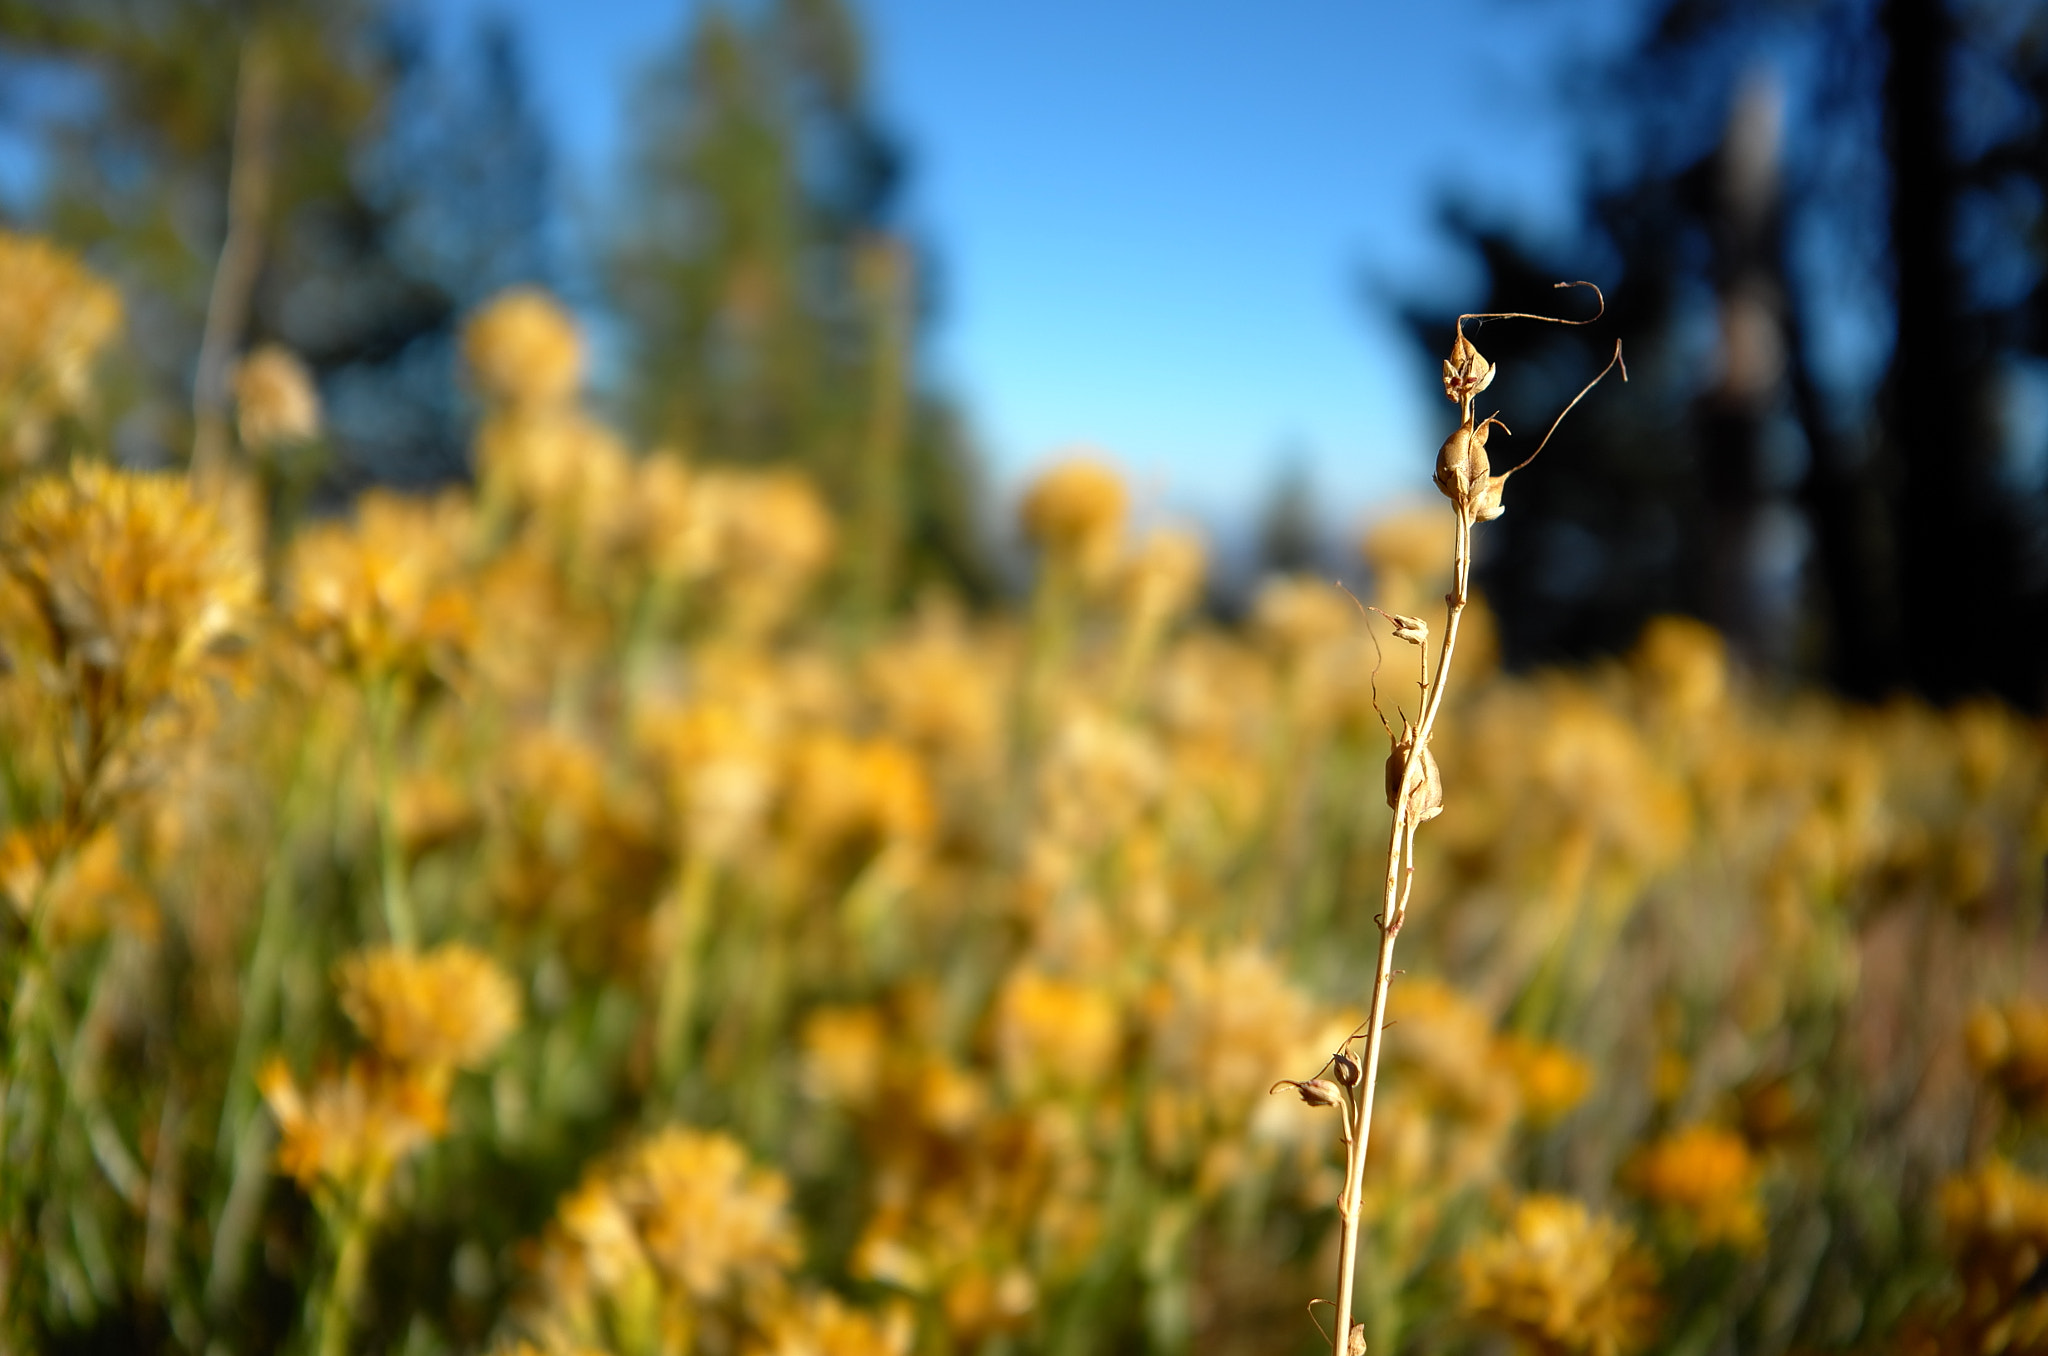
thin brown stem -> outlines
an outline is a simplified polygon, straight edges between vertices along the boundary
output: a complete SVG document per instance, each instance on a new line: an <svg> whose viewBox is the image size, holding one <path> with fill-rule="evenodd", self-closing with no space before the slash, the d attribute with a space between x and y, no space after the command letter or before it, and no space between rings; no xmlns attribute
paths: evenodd
<svg viewBox="0 0 2048 1356"><path fill-rule="evenodd" d="M1345 1183L1338 1207L1340 1222L1340 1265L1336 1323L1332 1341L1333 1356L1347 1356L1354 1303L1358 1245L1362 1208L1362 1185L1383 1031L1385 1010L1393 969L1393 951L1399 928L1391 915L1383 915L1370 1018L1367 1027L1360 1085L1353 1098ZM1394 841L1389 844L1389 897L1394 896L1395 863L1403 815L1397 809Z"/></svg>
<svg viewBox="0 0 2048 1356"><path fill-rule="evenodd" d="M1619 365L1624 382L1628 380L1621 340L1617 339L1610 361L1564 408L1555 419L1536 449L1531 455L1502 475L1503 479L1526 467L1543 451L1551 437L1567 415L1610 371Z"/></svg>
<svg viewBox="0 0 2048 1356"><path fill-rule="evenodd" d="M1425 665L1424 701L1420 720L1397 787L1389 833L1383 903L1378 921L1381 935L1362 1059L1360 1083L1351 1102L1344 1188L1339 1200L1340 1260L1336 1330L1331 1340L1332 1356L1349 1356L1362 1204L1362 1184L1392 977L1394 948L1405 918L1412 889L1414 840L1419 824L1411 818L1414 792L1421 779L1429 741L1448 685L1462 616L1468 597L1472 518L1460 509L1456 514L1454 585L1446 600L1446 627L1433 682L1428 679Z"/></svg>
<svg viewBox="0 0 2048 1356"><path fill-rule="evenodd" d="M1595 292L1599 307L1594 316L1577 320L1534 313L1512 312L1488 313L1464 313L1457 318L1456 333L1462 340L1464 323L1469 320L1482 322L1494 319L1527 319L1573 326L1581 326L1595 323L1604 316L1605 306L1604 294L1600 288L1588 280L1554 283L1554 290L1587 287Z"/></svg>

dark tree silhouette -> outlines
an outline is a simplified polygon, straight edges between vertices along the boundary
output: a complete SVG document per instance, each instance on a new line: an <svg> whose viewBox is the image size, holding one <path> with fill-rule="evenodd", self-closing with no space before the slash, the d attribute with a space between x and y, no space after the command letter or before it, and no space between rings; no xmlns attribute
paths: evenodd
<svg viewBox="0 0 2048 1356"><path fill-rule="evenodd" d="M1715 621L1756 668L1819 677L1867 698L1904 686L1943 702L1985 692L2037 707L2048 693L2048 576L2041 548L2048 510L2037 454L2048 432L2021 422L2013 391L2047 346L2040 209L2048 181L2048 5L1889 0L1875 8L1842 0L1680 0L1663 6L1638 51L1586 89L1593 192L1579 239L1536 243L1465 208L1449 220L1486 263L1490 290L1474 309L1542 309L1550 281L1588 276L1610 285L1611 312L1598 337L1546 327L1484 329L1488 356L1515 358L1493 395L1518 412L1557 407L1602 358L1609 335L1625 335L1634 382L1590 400L1512 503L1482 578L1505 599L1510 657L1526 664L1624 646L1650 612L1677 607ZM1407 310L1431 352L1440 348L1440 302Z"/></svg>

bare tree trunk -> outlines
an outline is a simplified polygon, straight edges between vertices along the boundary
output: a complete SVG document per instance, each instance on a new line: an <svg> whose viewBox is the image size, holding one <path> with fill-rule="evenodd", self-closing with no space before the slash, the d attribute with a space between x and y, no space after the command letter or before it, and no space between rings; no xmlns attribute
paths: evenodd
<svg viewBox="0 0 2048 1356"><path fill-rule="evenodd" d="M273 171L277 72L259 34L244 40L238 79L228 195L227 225L211 288L193 391L194 440L189 471L195 483L212 487L225 472L231 458L227 421L229 367L245 333L260 269L270 206Z"/></svg>
<svg viewBox="0 0 2048 1356"><path fill-rule="evenodd" d="M1955 28L1943 0L1887 0L1879 16L1890 60L1885 86L1887 147L1892 169L1891 227L1896 272L1897 342L1888 379L1889 428L1898 450L1901 479L1893 510L1906 634L1924 622L1927 642L1902 647L1912 685L1939 702L1990 690L2027 703L2039 700L2040 639L2024 616L2039 605L2023 595L2018 519L2000 491L1999 449L1989 413L1990 335L1964 308L1964 277L1956 252L1961 175L1949 149Z"/></svg>
<svg viewBox="0 0 2048 1356"><path fill-rule="evenodd" d="M1703 476L1707 502L1707 607L1710 617L1751 662L1769 671L1786 667L1797 601L1786 580L1772 578L1771 534L1782 527L1784 505L1769 462L1770 422L1783 411L1785 396L1785 291L1781 275L1779 198L1784 96L1776 80L1759 74L1749 78L1736 98L1718 158L1713 217L1722 360L1719 382L1703 395L1698 412L1703 436Z"/></svg>

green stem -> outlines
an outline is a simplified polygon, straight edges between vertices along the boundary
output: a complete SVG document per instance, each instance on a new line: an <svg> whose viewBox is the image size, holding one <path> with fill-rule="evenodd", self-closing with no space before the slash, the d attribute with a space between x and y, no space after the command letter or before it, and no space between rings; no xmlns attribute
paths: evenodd
<svg viewBox="0 0 2048 1356"><path fill-rule="evenodd" d="M658 1001L656 1029L656 1080L665 1097L654 1099L674 1102L687 1059L691 1018L695 1000L698 952L708 912L716 873L707 855L694 851L686 861L673 901L674 919L668 964Z"/></svg>
<svg viewBox="0 0 2048 1356"><path fill-rule="evenodd" d="M869 375L864 425L860 438L858 487L854 527L855 548L850 559L853 622L858 636L869 637L885 615L898 583L902 542L906 397L909 379L909 273L903 250L891 241L869 241L860 250L858 270L870 334Z"/></svg>
<svg viewBox="0 0 2048 1356"><path fill-rule="evenodd" d="M47 942L52 882L66 864L73 835L67 835L43 870L30 905L27 933L8 995L4 1060L0 1060L0 1337L5 1337L8 1326L26 1318L15 1306L26 1292L24 1275L33 1246L28 1216L29 1184L40 1178L44 1127L39 1124L39 1110L46 1102L40 1080L28 1079L29 1063L44 1047L51 1018L44 989L55 989L56 977ZM26 1142L18 1155L14 1142L26 1127Z"/></svg>
<svg viewBox="0 0 2048 1356"><path fill-rule="evenodd" d="M349 1334L366 1270L371 1233L382 1203L385 1181L381 1176L366 1184L342 1222L334 1271L320 1307L316 1356L346 1356Z"/></svg>
<svg viewBox="0 0 2048 1356"><path fill-rule="evenodd" d="M305 776L311 739L301 739L287 782L281 824L266 870L260 914L248 965L243 1009L217 1127L215 1154L216 1174L228 1184L213 1215L213 1246L208 1266L206 1293L209 1306L220 1310L239 1288L242 1258L254 1220L272 1139L257 1106L255 1067L258 1051L270 1038L275 1021L293 888L291 847L308 788Z"/></svg>
<svg viewBox="0 0 2048 1356"><path fill-rule="evenodd" d="M407 951L418 945L418 929L408 887L403 848L396 820L396 767L401 705L395 679L386 678L375 681L366 692L373 728L373 753L376 781L376 807L380 845L381 891L384 919L390 942Z"/></svg>

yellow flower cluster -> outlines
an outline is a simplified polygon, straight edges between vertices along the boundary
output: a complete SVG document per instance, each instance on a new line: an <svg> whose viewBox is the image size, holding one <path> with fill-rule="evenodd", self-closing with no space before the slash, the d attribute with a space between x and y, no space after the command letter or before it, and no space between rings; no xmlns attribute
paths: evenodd
<svg viewBox="0 0 2048 1356"><path fill-rule="evenodd" d="M479 1068L518 1025L520 1000L510 979L494 959L470 947L454 943L420 954L385 946L345 958L338 969L340 1007L383 1060L412 1069L429 1072Z"/></svg>
<svg viewBox="0 0 2048 1356"><path fill-rule="evenodd" d="M1241 624L1200 610L1204 551L1184 532L1131 533L1131 493L1099 457L1053 469L1022 496L1019 529L1040 553L1028 607L971 606L935 588L899 615L854 608L826 496L793 472L631 448L581 407L583 345L566 311L530 292L480 314L464 346L481 407L475 493L365 495L346 517L272 526L280 577L267 605L249 552L180 483L83 462L18 487L0 525L5 821L0 827L0 994L28 994L0 1117L34 1183L0 1192L0 1267L28 1257L38 1322L89 1326L136 1294L248 1325L206 1335L231 1352L290 1340L243 1278L258 1255L308 1298L318 1332L371 1350L526 1341L554 1354L1240 1349L1270 1343L1280 1297L1326 1293L1345 1051L1358 1052L1387 828L1382 724L1413 718L1417 654L1320 578L1262 580ZM1854 706L1756 688L1697 622L1660 620L1624 658L1570 670L1501 673L1476 599L1434 745L1446 799L1419 852L1364 1168L1361 1310L1376 1350L1460 1348L1467 1319L1538 1351L1628 1354L1669 1333L1803 1347L1786 1313L1838 1314L1920 1282L1919 1230L1864 1230L1871 1195L1929 1222L1959 1146L1992 1131L2014 1162L2034 1163L2044 1042L2017 946L2048 848L2048 761L2038 724L1996 707ZM1380 519L1365 537L1374 601L1435 621L1453 527L1442 507ZM1971 1283L2024 1269L2026 1191L1987 1168L1950 1192L1959 1272ZM304 431L298 410L251 356L242 408L249 443ZM261 1192L268 1120L328 1235L312 1248L290 1191ZM1977 1123L1955 1031L1978 1073L2019 1115ZM1727 1276L1814 1274L1811 1303ZM1619 1182L1622 1222L1540 1186L1592 1201ZM345 1059L321 975L360 1041ZM214 702L215 678L251 675L240 704ZM1630 1227L1670 1252L1660 1281ZM1812 1238L1862 1239L1813 1266ZM220 1258L162 1258L197 1239Z"/></svg>
<svg viewBox="0 0 2048 1356"><path fill-rule="evenodd" d="M289 584L294 621L329 665L376 680L450 675L460 663L477 622L470 592L461 585L461 555L470 530L469 507L457 498L421 502L375 491L361 499L353 522L324 524L304 530L294 542Z"/></svg>
<svg viewBox="0 0 2048 1356"><path fill-rule="evenodd" d="M1522 1349L1545 1356L1624 1356L1643 1349L1651 1338L1658 1309L1655 1269L1625 1226L1610 1218L1592 1214L1582 1203L1561 1197L1538 1195L1523 1199L1504 1230L1470 1244L1458 1259L1466 1312L1476 1320L1507 1333Z"/></svg>
<svg viewBox="0 0 2048 1356"><path fill-rule="evenodd" d="M1741 1136L1716 1126L1697 1125L1678 1130L1643 1147L1626 1166L1623 1176L1632 1190L1646 1201L1679 1216L1690 1236L1702 1245L1724 1244L1741 1249L1756 1249L1763 1241L1763 1215L1759 1194L1761 1170Z"/></svg>
<svg viewBox="0 0 2048 1356"><path fill-rule="evenodd" d="M214 710L222 682L238 676L238 654L251 621L259 585L253 554L178 477L128 475L82 461L63 473L37 478L20 489L0 514L0 630L16 672L31 685L16 691L16 748L46 746L63 787L65 842L97 826L122 794L164 774L163 757Z"/></svg>
<svg viewBox="0 0 2048 1356"><path fill-rule="evenodd" d="M94 463L80 462L66 474L34 480L13 499L0 526L0 555L13 582L29 597L39 622L38 675L100 708L142 712L179 691L207 658L245 623L255 598L256 577L250 556L178 477L128 475Z"/></svg>
<svg viewBox="0 0 2048 1356"><path fill-rule="evenodd" d="M572 320L547 294L531 288L516 288L500 295L470 320L463 335L463 357L481 392L490 400L518 406L557 407L572 401L581 386L584 360L582 339Z"/></svg>
<svg viewBox="0 0 2048 1356"><path fill-rule="evenodd" d="M294 1178L306 1191L328 1188L359 1192L380 1184L396 1166L443 1134L447 1127L445 1092L416 1070L357 1059L337 1073L323 1074L308 1091L301 1089L283 1058L273 1057L259 1075L260 1088L279 1129L278 1170Z"/></svg>
<svg viewBox="0 0 2048 1356"><path fill-rule="evenodd" d="M111 826L101 826L80 846L68 854L61 850L58 825L46 824L33 830L13 829L0 842L0 887L22 920L30 920L39 904L46 911L45 940L59 948L95 939L115 930L137 937L154 937L162 923L156 902L124 866L119 835Z"/></svg>
<svg viewBox="0 0 2048 1356"><path fill-rule="evenodd" d="M479 1067L518 1024L518 999L509 979L494 960L468 947L452 944L422 955L387 947L347 957L337 969L341 1007L374 1051L316 1079L309 1091L301 1091L284 1059L273 1056L259 1077L262 1092L280 1129L277 1167L308 1189L331 1187L375 1197L393 1168L447 1131L449 1077L456 1069Z"/></svg>
<svg viewBox="0 0 2048 1356"><path fill-rule="evenodd" d="M855 1123L872 1161L865 1192L872 1208L849 1260L854 1275L936 1303L959 1342L1025 1327L1038 1315L1042 1284L1070 1279L1086 1260L1100 1225L1099 1169L1088 1147L1099 1129L1076 1103L1035 1100L1074 1087L1074 1082L1034 1083L1006 1098L987 1076L932 1051L904 1028L930 1019L929 1003L912 999L895 1019L866 1009L823 1010L805 1026L806 1084ZM1011 1052L1016 1079L1044 1078L1044 1069L1017 1064L1043 1052L1021 1047L1033 1039L1076 1035L1071 1003L1090 1010L1079 1018L1079 1040L1101 1042L1105 1033L1089 1024L1108 1016L1081 991L1034 976L1018 976L1008 985L998 1041ZM1034 1020L1060 1026L1060 1030L1019 1031Z"/></svg>
<svg viewBox="0 0 2048 1356"><path fill-rule="evenodd" d="M853 1308L829 1293L815 1293L770 1312L759 1339L746 1348L747 1356L907 1356L912 1346L913 1330L910 1312L900 1305L878 1316Z"/></svg>
<svg viewBox="0 0 2048 1356"><path fill-rule="evenodd" d="M742 1145L727 1135L672 1126L656 1132L592 1168L560 1204L534 1261L535 1291L520 1312L519 1325L550 1353L613 1345L622 1350L686 1350L707 1331L745 1331L750 1351L895 1352L902 1346L902 1319L883 1320L846 1308L829 1296L791 1293L787 1275L800 1256L797 1235L788 1210L789 1186L781 1174L751 1164Z"/></svg>
<svg viewBox="0 0 2048 1356"><path fill-rule="evenodd" d="M1025 535L1056 560L1088 577L1101 577L1114 562L1129 505L1127 489L1118 473L1097 457L1089 453L1063 461L1037 478L1026 492L1019 512Z"/></svg>
<svg viewBox="0 0 2048 1356"><path fill-rule="evenodd" d="M7 299L4 319L0 319L0 463L16 467L36 461L48 450L54 420L84 411L90 394L92 366L122 323L122 308L118 294L66 251L48 241L0 230L0 296Z"/></svg>
<svg viewBox="0 0 2048 1356"><path fill-rule="evenodd" d="M1973 1012L1965 1029L1969 1059L1981 1077L2023 1116L2048 1112L2048 1004L2020 1000L1998 1005L1983 1005Z"/></svg>
<svg viewBox="0 0 2048 1356"><path fill-rule="evenodd" d="M295 354L279 345L263 345L250 352L236 366L231 381L237 409L239 434L244 447L259 452L319 437L322 417L319 395L310 374Z"/></svg>
<svg viewBox="0 0 2048 1356"><path fill-rule="evenodd" d="M1951 1177L1944 1186L1941 1205L1950 1243L1956 1254L1963 1293L1959 1308L1940 1325L1949 1349L2020 1354L2048 1350L2048 1296L2041 1292L2040 1278L2048 1260L2048 1183L1995 1156L1974 1170Z"/></svg>

